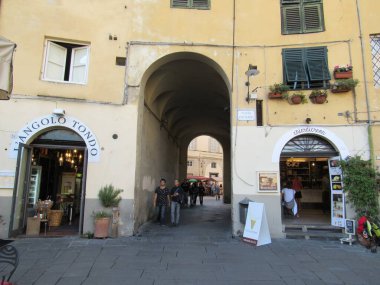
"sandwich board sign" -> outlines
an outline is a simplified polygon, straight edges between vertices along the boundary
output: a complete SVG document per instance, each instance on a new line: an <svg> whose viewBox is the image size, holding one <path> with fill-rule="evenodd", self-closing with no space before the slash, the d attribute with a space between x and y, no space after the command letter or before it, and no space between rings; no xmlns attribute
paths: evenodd
<svg viewBox="0 0 380 285"><path fill-rule="evenodd" d="M254 245L259 246L271 243L271 239L267 220L264 203L250 202L249 203L247 215L246 222L243 235L243 241Z"/></svg>

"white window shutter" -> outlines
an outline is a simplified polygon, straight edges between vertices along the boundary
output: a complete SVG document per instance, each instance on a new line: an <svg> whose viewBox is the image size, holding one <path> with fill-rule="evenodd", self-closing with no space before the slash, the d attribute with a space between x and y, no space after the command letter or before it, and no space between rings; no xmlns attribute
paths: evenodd
<svg viewBox="0 0 380 285"><path fill-rule="evenodd" d="M59 45L52 42L48 42L47 58L46 61L44 77L46 79L61 81L65 80L64 79L66 60L67 53L67 49Z"/></svg>
<svg viewBox="0 0 380 285"><path fill-rule="evenodd" d="M87 81L88 59L88 47L79 47L77 48L73 48L72 51L71 63L70 78L70 82L79 83L86 83Z"/></svg>

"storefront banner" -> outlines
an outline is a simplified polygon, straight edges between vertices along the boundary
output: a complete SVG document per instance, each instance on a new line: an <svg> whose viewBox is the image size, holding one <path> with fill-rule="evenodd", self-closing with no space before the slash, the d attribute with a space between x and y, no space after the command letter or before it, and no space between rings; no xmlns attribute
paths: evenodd
<svg viewBox="0 0 380 285"><path fill-rule="evenodd" d="M249 202L248 210L247 214L245 227L243 235L243 241L254 245L259 246L271 243L271 239L265 210L265 207L263 203Z"/></svg>
<svg viewBox="0 0 380 285"><path fill-rule="evenodd" d="M339 165L340 157L331 157L328 161L330 180L331 194L331 225L344 228L345 224L345 196L343 190L344 185L343 184L343 179L342 170Z"/></svg>
<svg viewBox="0 0 380 285"><path fill-rule="evenodd" d="M72 117L64 116L48 115L33 120L25 126L16 134L11 146L9 150L9 157L15 159L17 158L18 150L20 144L30 144L38 135L43 133L43 130L47 131L59 128L67 128L72 130L80 136L81 136L85 143L87 147L88 153L88 162L96 162L100 160L100 147L98 141L95 136L91 129L87 127L84 123L77 119Z"/></svg>

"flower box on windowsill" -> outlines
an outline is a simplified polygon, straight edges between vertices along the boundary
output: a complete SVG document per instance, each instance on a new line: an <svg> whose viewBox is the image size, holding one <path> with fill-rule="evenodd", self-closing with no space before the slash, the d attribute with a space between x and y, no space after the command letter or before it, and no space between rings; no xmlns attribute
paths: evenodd
<svg viewBox="0 0 380 285"><path fill-rule="evenodd" d="M348 92L352 89L346 88L335 88L331 89L331 92L334 93L343 93Z"/></svg>
<svg viewBox="0 0 380 285"><path fill-rule="evenodd" d="M334 71L334 78L337 79L348 79L353 77L353 75L352 71L348 71L340 72Z"/></svg>

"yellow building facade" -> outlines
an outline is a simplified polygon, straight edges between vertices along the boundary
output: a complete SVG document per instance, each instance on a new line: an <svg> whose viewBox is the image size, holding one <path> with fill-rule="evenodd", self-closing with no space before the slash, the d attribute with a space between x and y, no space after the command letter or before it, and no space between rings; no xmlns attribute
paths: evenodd
<svg viewBox="0 0 380 285"><path fill-rule="evenodd" d="M153 216L152 192L163 176L170 184L176 177L185 178L187 171L187 150L190 142L199 135L208 135L218 140L223 148L223 172L225 201L232 204L233 235L238 235L244 227L239 220L239 202L246 197L265 204L272 237L281 237L283 221L280 194L280 181L299 175L305 175L305 185L319 188L323 172L328 168L327 159L336 156L343 158L357 154L366 159L372 158L380 167L379 86L379 21L376 13L380 8L378 1L261 0L243 1L224 0L110 1L37 0L27 5L22 0L2 0L0 6L0 34L17 44L14 60L14 88L10 101L0 101L0 112L3 119L0 123L0 213L6 224L0 231L2 237L22 233L32 212L26 200L53 198L64 211L73 207L79 233L93 230L93 212L100 208L97 194L100 187L110 183L124 190L120 207L120 235L130 235ZM353 78L360 82L355 88L343 93L331 93L337 81L332 70L338 65L353 65ZM283 83L293 89L289 94L301 92L306 96L307 104L290 104L287 99L269 99L270 85ZM37 171L41 165L40 194L30 198L31 178ZM327 90L327 102L315 105L308 96L316 89ZM322 203L321 199L306 191L310 203ZM303 174L296 169L303 163L307 163L308 172ZM312 148L313 139L321 149ZM354 215L348 207L346 217ZM305 147L294 148L299 142ZM316 164L318 171L312 169Z"/></svg>

